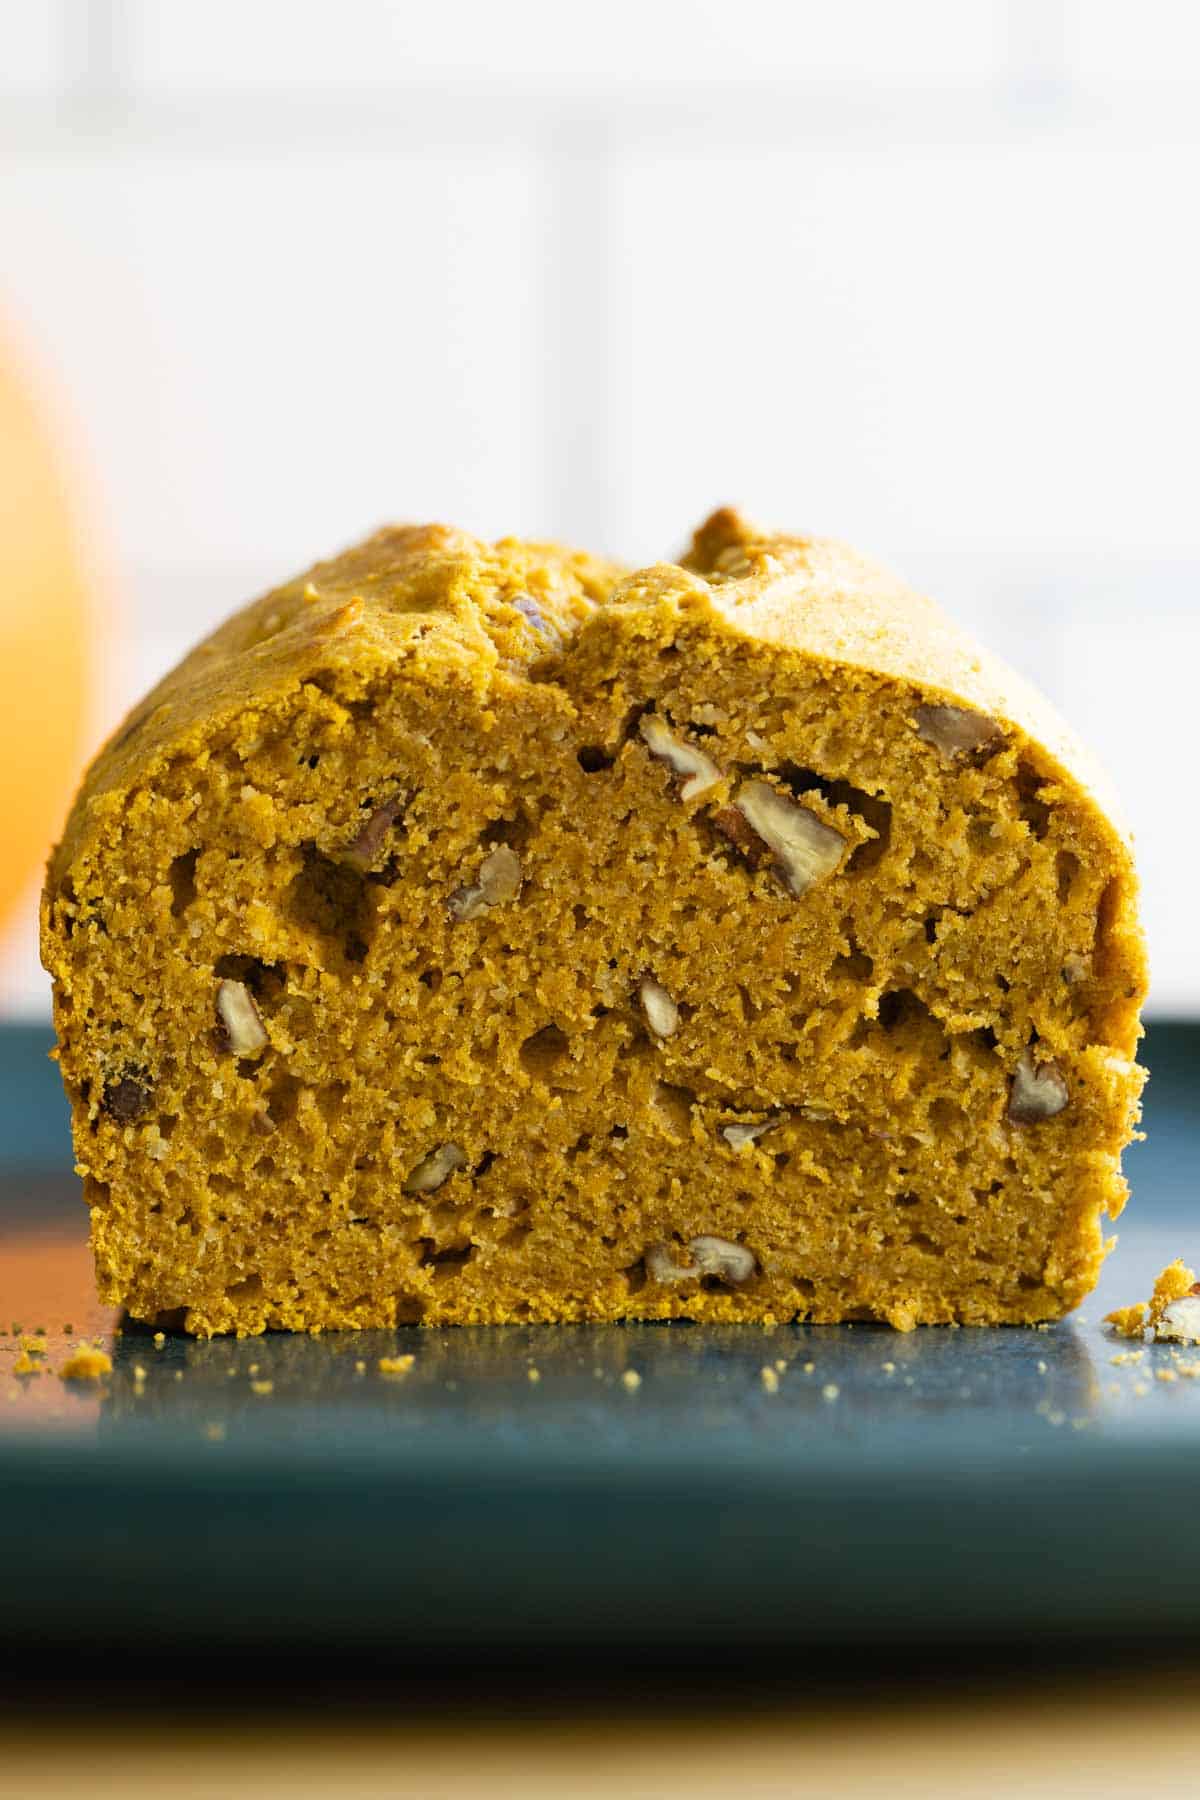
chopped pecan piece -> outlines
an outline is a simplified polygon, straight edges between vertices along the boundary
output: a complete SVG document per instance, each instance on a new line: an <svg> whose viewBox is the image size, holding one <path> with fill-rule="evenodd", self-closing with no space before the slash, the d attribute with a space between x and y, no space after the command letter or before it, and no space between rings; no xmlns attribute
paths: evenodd
<svg viewBox="0 0 1200 1800"><path fill-rule="evenodd" d="M700 1235L690 1239L686 1247L693 1260L691 1267L675 1263L671 1247L662 1243L650 1247L645 1254L645 1267L650 1278L661 1283L672 1283L697 1279L706 1275L737 1285L746 1282L754 1274L756 1266L754 1255L744 1246L712 1235Z"/></svg>
<svg viewBox="0 0 1200 1800"><path fill-rule="evenodd" d="M716 763L690 741L675 736L655 713L645 713L639 721L638 729L652 757L666 765L678 780L677 793L681 801L694 799L720 782L722 775Z"/></svg>
<svg viewBox="0 0 1200 1800"><path fill-rule="evenodd" d="M256 1003L245 984L241 981L225 979L218 984L216 1001L218 1013L227 1047L238 1057L254 1057L260 1055L270 1042Z"/></svg>
<svg viewBox="0 0 1200 1800"><path fill-rule="evenodd" d="M417 1163L410 1173L404 1185L404 1191L411 1194L432 1192L441 1187L452 1173L466 1164L466 1156L460 1146L453 1142L446 1142Z"/></svg>
<svg viewBox="0 0 1200 1800"><path fill-rule="evenodd" d="M389 832L401 810L402 801L398 798L376 807L351 843L341 854L341 861L363 872L369 870L377 857Z"/></svg>
<svg viewBox="0 0 1200 1800"><path fill-rule="evenodd" d="M678 1029L680 1020L678 1007L670 994L654 977L647 975L640 981L638 993L643 1013L650 1031L660 1039L670 1038Z"/></svg>
<svg viewBox="0 0 1200 1800"><path fill-rule="evenodd" d="M1004 731L996 721L981 713L951 705L926 705L916 708L917 734L949 760L965 757L984 761L999 749L1004 741Z"/></svg>
<svg viewBox="0 0 1200 1800"><path fill-rule="evenodd" d="M140 1117L149 1109L151 1102L151 1088L143 1077L132 1074L127 1074L105 1084L102 1097L102 1110L120 1123L132 1122Z"/></svg>
<svg viewBox="0 0 1200 1800"><path fill-rule="evenodd" d="M1015 1123L1026 1125L1036 1124L1055 1116L1066 1108L1070 1098L1068 1084L1059 1066L1051 1059L1037 1060L1033 1051L1026 1051L1017 1065L1012 1081L1007 1115Z"/></svg>
<svg viewBox="0 0 1200 1800"><path fill-rule="evenodd" d="M741 1151L772 1129L777 1121L768 1120L760 1122L735 1122L721 1127L721 1134L733 1149Z"/></svg>
<svg viewBox="0 0 1200 1800"><path fill-rule="evenodd" d="M846 843L841 834L823 822L812 811L763 780L757 779L742 784L733 803L752 831L772 855L775 874L789 893L798 898L815 882L831 874L840 864Z"/></svg>
<svg viewBox="0 0 1200 1800"><path fill-rule="evenodd" d="M460 887L451 894L448 904L452 917L459 921L474 920L494 907L511 901L519 893L522 882L522 865L516 853L506 844L497 844L481 862L476 882Z"/></svg>

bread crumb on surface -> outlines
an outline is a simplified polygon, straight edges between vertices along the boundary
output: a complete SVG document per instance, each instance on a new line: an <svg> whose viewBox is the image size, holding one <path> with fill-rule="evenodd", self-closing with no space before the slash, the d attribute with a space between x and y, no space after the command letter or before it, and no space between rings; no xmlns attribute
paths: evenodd
<svg viewBox="0 0 1200 1800"><path fill-rule="evenodd" d="M34 1356L46 1356L47 1348L44 1337L24 1335L20 1340L20 1350Z"/></svg>
<svg viewBox="0 0 1200 1800"><path fill-rule="evenodd" d="M162 1349L166 1341L165 1333L161 1331L156 1331L153 1335L153 1342L156 1349Z"/></svg>
<svg viewBox="0 0 1200 1800"><path fill-rule="evenodd" d="M540 1371L536 1367L532 1367L527 1370L527 1378L530 1383L535 1384L540 1382L541 1376Z"/></svg>
<svg viewBox="0 0 1200 1800"><path fill-rule="evenodd" d="M775 1369L765 1365L760 1371L760 1379L763 1389L769 1394L778 1393L780 1384L778 1374Z"/></svg>
<svg viewBox="0 0 1200 1800"><path fill-rule="evenodd" d="M97 1381L112 1372L112 1361L110 1356L100 1348L81 1344L57 1370L61 1380Z"/></svg>
<svg viewBox="0 0 1200 1800"><path fill-rule="evenodd" d="M629 1369L623 1372L621 1379L622 1385L629 1391L635 1391L640 1387L642 1378L636 1370Z"/></svg>
<svg viewBox="0 0 1200 1800"><path fill-rule="evenodd" d="M274 1388L274 1381L267 1379L258 1379L250 1381L251 1392L258 1396L266 1396L272 1393Z"/></svg>
<svg viewBox="0 0 1200 1800"><path fill-rule="evenodd" d="M415 1356L412 1352L400 1356L379 1358L377 1365L379 1372L385 1375L403 1375L408 1373L413 1367L415 1363Z"/></svg>
<svg viewBox="0 0 1200 1800"><path fill-rule="evenodd" d="M42 1365L26 1350L22 1350L11 1371L16 1375L36 1375L42 1373Z"/></svg>
<svg viewBox="0 0 1200 1800"><path fill-rule="evenodd" d="M828 1402L833 1402L839 1397L840 1390L837 1384L831 1383L826 1383L822 1389L822 1398Z"/></svg>
<svg viewBox="0 0 1200 1800"><path fill-rule="evenodd" d="M1156 1339L1184 1342L1200 1342L1200 1283L1193 1269L1177 1259L1162 1270L1157 1278L1149 1301L1114 1310L1104 1318L1119 1336L1140 1338L1146 1329L1152 1330Z"/></svg>

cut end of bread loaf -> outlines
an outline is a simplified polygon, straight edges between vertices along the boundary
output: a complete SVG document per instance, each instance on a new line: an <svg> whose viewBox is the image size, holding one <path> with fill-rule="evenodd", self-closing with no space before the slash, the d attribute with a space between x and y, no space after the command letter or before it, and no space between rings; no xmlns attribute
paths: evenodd
<svg viewBox="0 0 1200 1800"><path fill-rule="evenodd" d="M686 559L634 574L551 544L481 543L441 527L388 530L238 613L148 696L90 770L48 874L42 937L103 1299L198 1332L547 1320L1034 1322L1062 1315L1093 1287L1104 1251L1101 1221L1124 1204L1120 1157L1136 1123L1141 1073L1133 1061L1146 974L1130 849L1095 772L1044 703L900 583L837 544L760 532L725 510L702 526Z"/></svg>

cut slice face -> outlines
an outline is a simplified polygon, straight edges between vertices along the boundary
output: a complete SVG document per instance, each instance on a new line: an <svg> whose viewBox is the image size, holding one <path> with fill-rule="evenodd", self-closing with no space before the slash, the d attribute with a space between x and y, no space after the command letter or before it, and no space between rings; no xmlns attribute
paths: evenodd
<svg viewBox="0 0 1200 1800"><path fill-rule="evenodd" d="M147 698L91 769L48 873L43 941L102 1294L145 1320L171 1315L196 1332L531 1320L702 1319L998 1323L1056 1318L1091 1290L1104 1252L1100 1220L1124 1204L1120 1157L1135 1125L1142 1074L1133 1061L1146 973L1130 848L1100 778L1043 701L898 581L835 543L765 534L725 511L702 526L686 559L634 574L549 544L479 542L440 527L389 530L238 613Z"/></svg>

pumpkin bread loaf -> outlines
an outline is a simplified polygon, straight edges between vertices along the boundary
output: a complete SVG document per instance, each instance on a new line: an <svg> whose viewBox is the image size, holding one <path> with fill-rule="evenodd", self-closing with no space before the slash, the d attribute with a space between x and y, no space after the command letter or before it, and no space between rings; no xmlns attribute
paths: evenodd
<svg viewBox="0 0 1200 1800"><path fill-rule="evenodd" d="M1130 849L1099 775L1041 698L898 581L837 543L765 534L725 510L702 526L686 558L634 574L553 545L505 540L490 546L445 527L390 529L242 610L189 656L130 717L89 771L47 875L43 943L103 1299L199 1333L526 1320L704 1319L998 1323L1055 1319L1092 1289L1105 1250L1100 1221L1125 1203L1119 1157L1135 1126L1142 1075L1134 1060L1146 971Z"/></svg>

